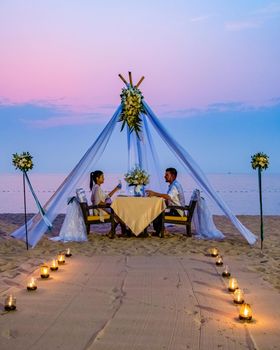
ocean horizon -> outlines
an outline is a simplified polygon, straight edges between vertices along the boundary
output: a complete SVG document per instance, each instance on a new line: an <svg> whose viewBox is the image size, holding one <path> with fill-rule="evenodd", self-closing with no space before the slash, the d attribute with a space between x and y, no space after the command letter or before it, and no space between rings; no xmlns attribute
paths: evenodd
<svg viewBox="0 0 280 350"><path fill-rule="evenodd" d="M207 174L208 179L216 191L223 199L235 215L259 215L260 210L259 203L258 179L257 174L236 174L228 173L226 174ZM0 213L23 213L23 191L22 176L19 174L0 174ZM263 215L280 215L280 174L265 174L264 172L262 179ZM32 185L41 204L45 204L65 178L67 174L38 174L30 173L30 178ZM185 190L186 203L188 201L194 189L199 187L194 181L189 174L178 177ZM118 179L122 179L124 175L117 173L106 174L106 181L103 186L104 191L109 191L118 183ZM27 189L27 213L34 213L38 211L34 200L28 188ZM216 204L205 196L208 205L212 213L216 215L224 214ZM88 183L81 183L78 187L83 187L86 191L88 198L90 198L90 192L88 187ZM127 194L127 188L122 180L123 186L120 194ZM163 183L163 187L168 185ZM204 195L202 190L202 196Z"/></svg>

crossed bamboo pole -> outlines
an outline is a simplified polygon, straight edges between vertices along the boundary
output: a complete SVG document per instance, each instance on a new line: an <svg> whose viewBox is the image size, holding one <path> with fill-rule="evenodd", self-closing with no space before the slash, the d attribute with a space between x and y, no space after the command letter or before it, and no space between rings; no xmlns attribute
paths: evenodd
<svg viewBox="0 0 280 350"><path fill-rule="evenodd" d="M138 88L144 79L146 77L142 76L141 78L135 86L133 84L132 78L132 74L129 70L128 74L129 76L129 84L126 80L121 74L118 75L120 78L128 88L129 86L133 88L133 87Z"/></svg>

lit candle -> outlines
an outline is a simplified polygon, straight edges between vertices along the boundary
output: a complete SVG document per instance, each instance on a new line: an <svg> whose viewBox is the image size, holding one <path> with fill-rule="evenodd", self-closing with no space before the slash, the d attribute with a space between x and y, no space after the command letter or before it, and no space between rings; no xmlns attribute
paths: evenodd
<svg viewBox="0 0 280 350"><path fill-rule="evenodd" d="M65 256L67 257L71 257L72 255L70 248L67 248Z"/></svg>
<svg viewBox="0 0 280 350"><path fill-rule="evenodd" d="M48 278L49 276L49 269L48 265L45 265L45 264L40 267L40 272L41 278Z"/></svg>
<svg viewBox="0 0 280 350"><path fill-rule="evenodd" d="M16 298L12 295L8 295L5 300L4 307L6 311L11 311L16 309Z"/></svg>
<svg viewBox="0 0 280 350"><path fill-rule="evenodd" d="M244 294L242 290L238 288L234 291L234 303L241 304L245 303L244 302Z"/></svg>
<svg viewBox="0 0 280 350"><path fill-rule="evenodd" d="M32 277L28 283L27 285L27 289L28 291L32 291L37 289L36 280L36 279Z"/></svg>
<svg viewBox="0 0 280 350"><path fill-rule="evenodd" d="M59 253L57 257L58 263L59 264L64 264L65 262L65 254L63 253Z"/></svg>
<svg viewBox="0 0 280 350"><path fill-rule="evenodd" d="M211 256L213 257L217 257L219 253L219 252L217 248L214 248L210 249Z"/></svg>
<svg viewBox="0 0 280 350"><path fill-rule="evenodd" d="M218 266L222 266L223 265L223 261L222 256L218 256L216 260L216 265Z"/></svg>
<svg viewBox="0 0 280 350"><path fill-rule="evenodd" d="M230 278L229 280L228 289L230 292L234 292L238 287L238 284L236 279L234 278Z"/></svg>
<svg viewBox="0 0 280 350"><path fill-rule="evenodd" d="M50 269L53 271L57 271L58 269L58 261L55 259L53 259L51 264Z"/></svg>
<svg viewBox="0 0 280 350"><path fill-rule="evenodd" d="M227 278L230 277L231 273L230 273L228 265L226 265L224 271L222 272L222 276Z"/></svg>
<svg viewBox="0 0 280 350"><path fill-rule="evenodd" d="M245 303L241 306L239 313L239 319L242 320L248 320L248 321L252 319L252 310L250 305Z"/></svg>

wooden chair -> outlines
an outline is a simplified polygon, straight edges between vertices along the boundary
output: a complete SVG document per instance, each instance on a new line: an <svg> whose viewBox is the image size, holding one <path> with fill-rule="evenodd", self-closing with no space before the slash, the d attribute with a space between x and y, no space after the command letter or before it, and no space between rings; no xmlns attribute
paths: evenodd
<svg viewBox="0 0 280 350"><path fill-rule="evenodd" d="M195 208L197 201L193 200L191 200L189 204L190 205L182 206L167 206L166 210L173 209L177 209L182 210L186 213L185 214L184 216L174 216L168 215L167 211L164 212L162 216L162 223L161 236L163 239L164 235L164 225L165 223L169 223L179 225L184 225L186 228L186 234L189 238L190 237L192 236L191 227L192 219Z"/></svg>
<svg viewBox="0 0 280 350"><path fill-rule="evenodd" d="M109 204L101 205L90 205L89 206L87 202L79 202L83 215L88 235L90 232L90 226L96 224L97 224L111 223L111 232L110 237L114 239L115 233L115 226L114 213L112 209ZM90 210L93 209L106 209L108 212L108 214L103 214L102 218L98 215L91 215Z"/></svg>

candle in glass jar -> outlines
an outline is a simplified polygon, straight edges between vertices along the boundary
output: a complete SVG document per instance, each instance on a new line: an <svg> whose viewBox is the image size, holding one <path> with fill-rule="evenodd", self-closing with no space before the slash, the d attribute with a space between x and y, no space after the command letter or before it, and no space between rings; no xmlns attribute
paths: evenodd
<svg viewBox="0 0 280 350"><path fill-rule="evenodd" d="M59 253L57 257L58 264L60 264L60 265L65 263L65 254L63 253Z"/></svg>
<svg viewBox="0 0 280 350"><path fill-rule="evenodd" d="M57 271L58 269L58 261L55 259L53 259L51 264L50 269L53 271Z"/></svg>
<svg viewBox="0 0 280 350"><path fill-rule="evenodd" d="M230 273L228 265L226 265L224 271L222 272L222 276L227 278L230 277L231 273Z"/></svg>
<svg viewBox="0 0 280 350"><path fill-rule="evenodd" d="M72 256L71 249L69 248L67 248L65 255L67 257L71 257Z"/></svg>
<svg viewBox="0 0 280 350"><path fill-rule="evenodd" d="M218 266L222 266L223 265L223 261L222 256L218 256L216 260L216 265Z"/></svg>
<svg viewBox="0 0 280 350"><path fill-rule="evenodd" d="M245 303L241 306L239 313L239 319L241 320L250 321L252 318L252 310L250 305Z"/></svg>
<svg viewBox="0 0 280 350"><path fill-rule="evenodd" d="M236 279L234 278L230 278L229 280L228 289L230 292L234 292L238 287L238 284Z"/></svg>
<svg viewBox="0 0 280 350"><path fill-rule="evenodd" d="M244 303L244 294L242 290L238 288L234 291L234 303L240 304Z"/></svg>
<svg viewBox="0 0 280 350"><path fill-rule="evenodd" d="M219 253L218 249L216 248L212 248L210 251L212 257L217 257Z"/></svg>
<svg viewBox="0 0 280 350"><path fill-rule="evenodd" d="M6 311L12 311L16 309L16 298L12 295L8 295L5 299L4 307Z"/></svg>
<svg viewBox="0 0 280 350"><path fill-rule="evenodd" d="M36 279L32 277L28 283L27 286L27 290L29 291L33 291L37 289L36 280Z"/></svg>
<svg viewBox="0 0 280 350"><path fill-rule="evenodd" d="M49 269L48 265L45 264L40 267L40 272L41 278L48 278L49 276Z"/></svg>

